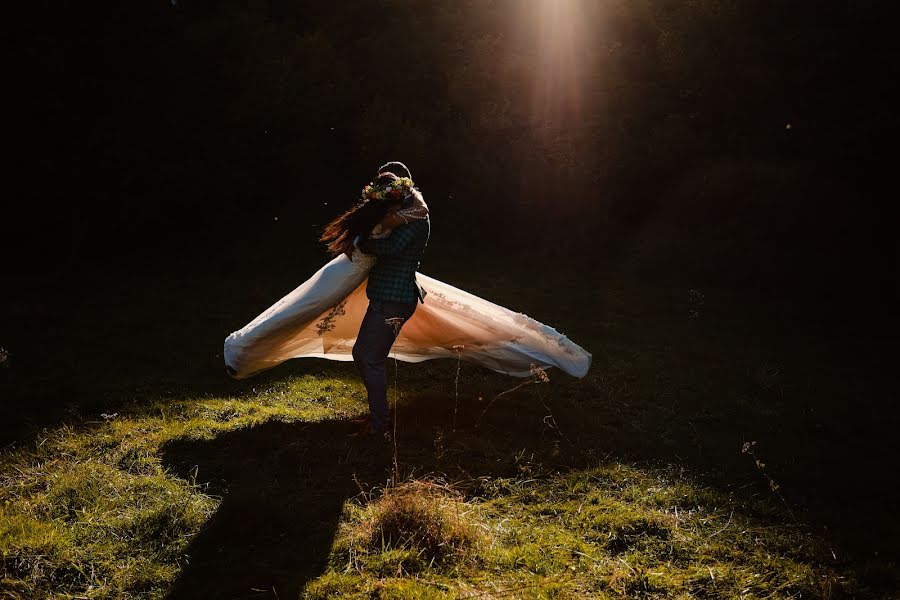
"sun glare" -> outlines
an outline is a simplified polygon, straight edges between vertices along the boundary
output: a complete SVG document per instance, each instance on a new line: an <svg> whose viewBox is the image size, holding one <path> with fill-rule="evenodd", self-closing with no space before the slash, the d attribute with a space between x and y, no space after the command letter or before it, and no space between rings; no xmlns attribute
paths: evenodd
<svg viewBox="0 0 900 600"><path fill-rule="evenodd" d="M532 5L536 10L537 44L537 57L535 79L535 113L540 119L552 124L562 125L581 113L581 87L580 83L582 59L587 50L587 41L581 31L581 0L541 0Z"/></svg>

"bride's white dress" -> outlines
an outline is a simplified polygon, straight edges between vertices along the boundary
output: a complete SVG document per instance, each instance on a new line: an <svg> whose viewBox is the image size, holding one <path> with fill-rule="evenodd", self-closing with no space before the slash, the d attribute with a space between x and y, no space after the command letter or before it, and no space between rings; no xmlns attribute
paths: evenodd
<svg viewBox="0 0 900 600"><path fill-rule="evenodd" d="M505 374L523 377L530 375L532 366L547 368L554 366L579 379L586 374L591 362L591 354L551 327L427 276L417 273L417 282L427 293L424 304L420 303L412 317L402 328L390 355L402 361L415 362L438 358L459 358ZM242 379L293 358L314 357L342 361L352 361L351 351L368 304L365 292L367 277L375 258L356 251L352 261L342 254L332 260L305 282L225 340L224 353L225 363L233 377Z"/></svg>

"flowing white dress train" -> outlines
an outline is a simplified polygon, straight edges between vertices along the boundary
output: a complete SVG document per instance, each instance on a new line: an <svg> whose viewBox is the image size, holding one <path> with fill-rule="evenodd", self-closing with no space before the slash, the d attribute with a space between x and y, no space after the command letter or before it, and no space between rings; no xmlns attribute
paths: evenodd
<svg viewBox="0 0 900 600"><path fill-rule="evenodd" d="M521 377L530 376L532 366L547 368L555 366L576 377L585 377L591 362L591 354L551 327L427 276L417 273L417 282L427 293L424 304L419 304L412 318L405 324L393 346L390 356L409 363L438 358L457 358L481 365L498 372ZM341 361L352 361L351 351L368 304L365 292L368 273L374 263L375 258L356 251L352 261L342 254L332 260L305 282L224 341L224 358L230 374L237 379L242 379L293 358L315 357Z"/></svg>

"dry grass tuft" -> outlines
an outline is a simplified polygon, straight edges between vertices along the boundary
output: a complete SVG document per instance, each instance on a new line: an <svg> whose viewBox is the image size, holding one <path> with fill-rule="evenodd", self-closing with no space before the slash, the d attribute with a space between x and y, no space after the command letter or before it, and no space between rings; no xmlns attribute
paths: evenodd
<svg viewBox="0 0 900 600"><path fill-rule="evenodd" d="M413 551L422 562L433 563L454 560L471 556L485 535L471 518L472 508L463 503L459 495L448 487L429 482L413 480L396 487L388 488L382 496L359 512L351 525L350 538L359 551L366 553L374 551L397 550Z"/></svg>

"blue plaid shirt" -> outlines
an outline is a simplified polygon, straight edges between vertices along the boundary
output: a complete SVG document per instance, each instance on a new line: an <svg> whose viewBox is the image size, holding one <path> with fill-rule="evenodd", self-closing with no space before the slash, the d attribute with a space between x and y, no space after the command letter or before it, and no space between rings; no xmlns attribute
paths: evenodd
<svg viewBox="0 0 900 600"><path fill-rule="evenodd" d="M360 240L357 247L363 252L377 257L377 261L370 272L366 291L368 299L386 302L413 303L422 297L415 279L415 274L418 268L430 235L430 221L428 217L398 227L386 238Z"/></svg>

